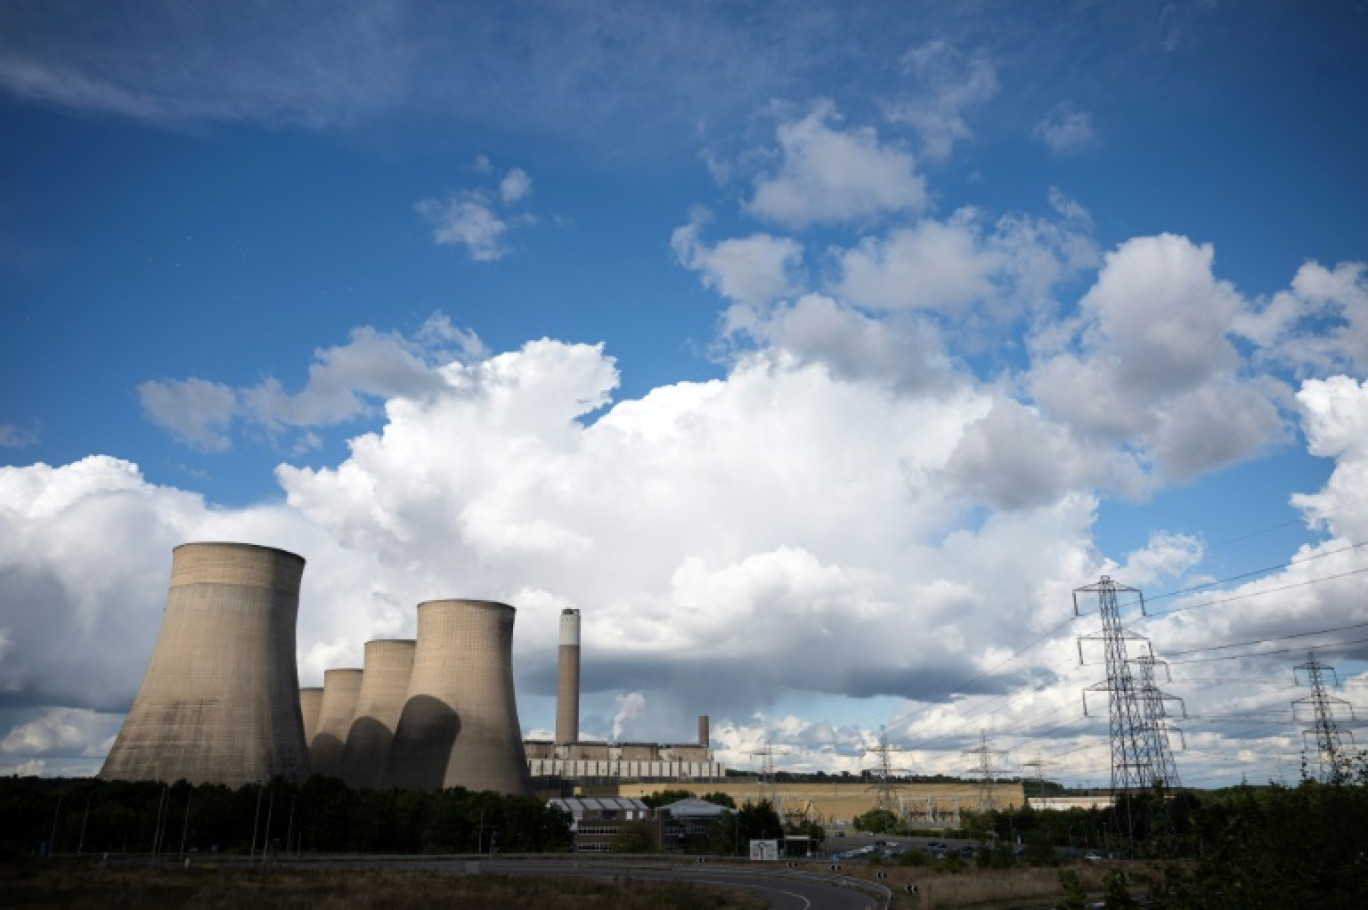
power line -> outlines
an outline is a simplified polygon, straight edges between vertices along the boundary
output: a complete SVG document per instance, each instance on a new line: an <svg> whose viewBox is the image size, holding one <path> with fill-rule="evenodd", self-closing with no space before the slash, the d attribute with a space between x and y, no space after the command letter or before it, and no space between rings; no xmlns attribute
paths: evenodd
<svg viewBox="0 0 1368 910"><path fill-rule="evenodd" d="M1346 546L1338 549L1291 560L1284 563L1248 571L1236 575L1165 593L1146 599L1150 604L1185 594L1214 587L1245 578L1280 570L1353 550L1368 545L1368 540Z"/></svg>
<svg viewBox="0 0 1368 910"><path fill-rule="evenodd" d="M1298 638L1368 627L1368 622L1360 623L1315 631L1290 634L1244 642L1204 647L1178 651L1168 652L1171 656L1178 656L1206 651L1223 650L1231 648L1250 646L1288 639Z"/></svg>
<svg viewBox="0 0 1368 910"><path fill-rule="evenodd" d="M1299 648L1284 648L1275 650L1262 652L1257 654L1231 655L1201 658L1192 658L1180 661L1173 661L1174 664L1186 664L1227 660L1254 659L1262 659L1299 650ZM1333 642L1321 646L1322 648L1329 649L1351 645L1368 643L1368 639L1360 639L1351 641Z"/></svg>
<svg viewBox="0 0 1368 910"><path fill-rule="evenodd" d="M1151 619L1193 609L1219 605L1236 601L1302 587L1368 572L1368 566L1350 571L1261 590L1212 601L1173 608L1169 610L1149 613L1147 618ZM1355 548L1365 544L1356 544Z"/></svg>

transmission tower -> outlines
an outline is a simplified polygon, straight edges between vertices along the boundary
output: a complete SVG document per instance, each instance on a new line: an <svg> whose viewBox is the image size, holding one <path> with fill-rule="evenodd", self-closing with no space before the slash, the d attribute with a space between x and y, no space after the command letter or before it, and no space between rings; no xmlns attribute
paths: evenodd
<svg viewBox="0 0 1368 910"><path fill-rule="evenodd" d="M1298 671L1305 671L1313 692L1292 702L1295 719L1298 705L1310 704L1314 711L1313 728L1303 731L1304 741L1307 735L1314 735L1322 779L1328 782L1338 784L1343 782L1346 772L1342 751L1342 737L1348 735L1352 743L1352 732L1340 729L1334 717L1335 706L1343 706L1349 710L1350 720L1354 720L1352 705L1343 699L1329 695L1325 688L1323 672L1327 670L1334 676L1336 686L1339 682L1333 668L1316 660L1313 652L1308 652L1308 663L1294 667L1294 679L1298 685L1303 684Z"/></svg>
<svg viewBox="0 0 1368 910"><path fill-rule="evenodd" d="M1168 735L1170 730L1178 734L1184 740L1181 729L1168 724L1165 702L1174 701L1180 705L1183 718L1187 716L1183 699L1161 691L1155 683L1155 667L1162 667L1167 682L1171 680L1167 663L1150 655L1145 655L1131 660L1139 671L1138 692L1141 702L1153 780L1162 781L1168 789L1181 786Z"/></svg>
<svg viewBox="0 0 1368 910"><path fill-rule="evenodd" d="M1161 777L1156 765L1150 728L1146 721L1143 699L1131 671L1126 641L1143 642L1147 654L1152 657L1147 639L1127 632L1122 625L1117 597L1118 592L1135 594L1144 614L1144 599L1139 590L1115 583L1109 576L1102 576L1098 583L1077 589L1073 593L1075 615L1082 616L1079 595L1095 595L1102 622L1102 632L1078 637L1079 659L1083 663L1083 640L1100 640L1104 644L1106 680L1086 687L1083 696L1084 715L1088 715L1086 695L1090 691L1106 691L1109 696L1109 737L1111 749L1111 786L1114 794L1148 789L1155 780Z"/></svg>
<svg viewBox="0 0 1368 910"><path fill-rule="evenodd" d="M776 801L773 787L775 774L773 758L776 753L774 746L766 740L759 749L747 753L761 758L761 765L759 785L759 801L769 800L772 804Z"/></svg>
<svg viewBox="0 0 1368 910"><path fill-rule="evenodd" d="M1055 763L1046 760L1043 756L1038 756L1030 760L1021 763L1023 767L1029 768L1033 768L1035 772L1034 778L1037 784L1037 797L1043 799L1045 794L1045 769Z"/></svg>
<svg viewBox="0 0 1368 910"><path fill-rule="evenodd" d="M981 730L981 744L974 749L964 750L963 754L978 756L977 766L968 772L979 776L979 794L978 811L985 811L997 809L995 789L997 770L994 765L994 755L1005 756L1005 752L991 749L985 731Z"/></svg>
<svg viewBox="0 0 1368 910"><path fill-rule="evenodd" d="M902 816L902 808L898 800L893 782L892 753L904 751L899 747L890 745L887 740L885 728L881 726L877 746L866 748L864 752L875 756L878 763L874 771L877 780L871 787L877 794L877 807L890 811L897 815Z"/></svg>

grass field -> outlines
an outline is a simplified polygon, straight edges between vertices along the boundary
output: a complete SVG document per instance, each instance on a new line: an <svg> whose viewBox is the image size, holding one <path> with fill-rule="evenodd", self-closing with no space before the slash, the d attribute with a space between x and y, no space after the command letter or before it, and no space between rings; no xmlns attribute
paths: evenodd
<svg viewBox="0 0 1368 910"><path fill-rule="evenodd" d="M235 868L159 869L24 863L0 865L0 905L9 910L327 910L524 910L763 910L768 904L753 896L695 885L651 882L611 882L488 875L448 875L425 871L386 869L274 870L267 872Z"/></svg>
<svg viewBox="0 0 1368 910"><path fill-rule="evenodd" d="M1009 869L980 869L972 867L953 873L926 867L900 867L887 864L862 868L853 864L847 866L843 873L869 879L880 870L888 877L877 881L894 891L893 909L916 908L920 910L963 908L975 910L1011 910L1015 908L1051 906L1063 896L1057 868L1020 866ZM1143 890L1136 879L1147 871L1142 863L1080 864L1068 866L1078 873L1082 887L1091 895L1100 896L1104 887L1103 876L1111 868L1123 868L1132 879L1134 894ZM909 883L918 886L916 897L906 896L902 886Z"/></svg>

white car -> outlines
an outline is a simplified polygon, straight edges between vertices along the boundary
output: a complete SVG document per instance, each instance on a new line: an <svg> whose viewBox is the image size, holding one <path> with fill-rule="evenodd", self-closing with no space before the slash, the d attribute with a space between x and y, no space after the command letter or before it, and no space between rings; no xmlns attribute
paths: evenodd
<svg viewBox="0 0 1368 910"><path fill-rule="evenodd" d="M1097 862L1102 860L1102 856L1095 852L1090 852L1083 858L1089 862Z"/></svg>

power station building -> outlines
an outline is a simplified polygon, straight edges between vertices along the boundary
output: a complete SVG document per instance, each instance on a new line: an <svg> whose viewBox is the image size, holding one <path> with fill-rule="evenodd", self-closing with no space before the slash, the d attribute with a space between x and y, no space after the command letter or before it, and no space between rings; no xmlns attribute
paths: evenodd
<svg viewBox="0 0 1368 910"><path fill-rule="evenodd" d="M560 616L555 735L554 740L527 740L523 743L529 772L538 790L559 792L568 781L593 784L623 779L646 781L689 781L719 779L725 776L725 769L713 760L709 742L709 722L707 716L699 716L698 741L685 744L619 743L579 740L579 725L581 617L579 610L565 609Z"/></svg>
<svg viewBox="0 0 1368 910"><path fill-rule="evenodd" d="M724 778L725 769L711 758L707 717L700 717L698 742L670 745L579 740L580 611L566 609L560 616L555 740L522 740L511 669L515 608L489 600L437 599L417 605L417 639L367 641L363 668L326 669L323 687L299 688L296 661L296 624L304 558L286 551L247 543L187 543L173 550L170 584L162 624L143 682L100 774L103 779L185 781L239 786L281 776L300 782L312 773L340 777L352 787L453 788L530 795L534 776L541 783L634 781L698 781Z"/></svg>
<svg viewBox="0 0 1368 910"><path fill-rule="evenodd" d="M415 640L373 640L364 645L364 667L355 707L339 762L340 776L350 787L377 787L382 784L393 738L405 703L415 654Z"/></svg>
<svg viewBox="0 0 1368 910"><path fill-rule="evenodd" d="M510 794L532 793L517 714L512 671L512 643L515 609L505 604L480 600L437 600L419 604L417 641L407 693L391 746L383 780L385 786L427 789L458 787L479 791L489 790Z"/></svg>
<svg viewBox="0 0 1368 910"><path fill-rule="evenodd" d="M236 786L280 776L299 781L309 776L310 764L304 734L296 664L296 621L304 558L282 550L240 543L188 543L173 550L169 589L159 633L142 683L99 776L107 780L179 780Z"/></svg>
<svg viewBox="0 0 1368 910"><path fill-rule="evenodd" d="M707 742L676 744L587 742L557 743L546 740L528 740L524 742L529 770L539 790L556 789L557 780L574 780L590 785L620 780L651 782L700 781L719 780L726 776L725 767L714 760Z"/></svg>

